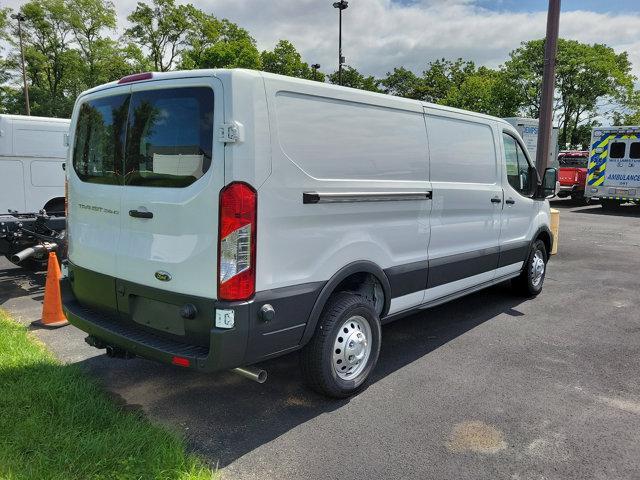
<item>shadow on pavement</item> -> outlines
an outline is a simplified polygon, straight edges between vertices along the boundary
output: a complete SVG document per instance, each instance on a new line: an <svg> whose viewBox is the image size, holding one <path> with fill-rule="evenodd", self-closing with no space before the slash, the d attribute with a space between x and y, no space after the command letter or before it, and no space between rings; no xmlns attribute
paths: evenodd
<svg viewBox="0 0 640 480"><path fill-rule="evenodd" d="M625 217L636 218L640 218L640 208L639 206L627 204L628 205L623 205L617 209L613 210L606 210L599 206L595 206L591 208L587 208L578 210L575 210L576 213L598 215L609 216Z"/></svg>
<svg viewBox="0 0 640 480"><path fill-rule="evenodd" d="M206 375L140 359L128 360L112 360L103 355L86 360L80 363L99 379L108 390L129 402L129 408L135 408L137 403L155 419L182 429L192 449L206 456L213 466L224 467L256 448L273 440L288 431L325 413L336 410L358 398L335 401L318 395L302 386L298 366L298 354L294 353L259 365L270 373L266 384L260 385L228 372ZM381 354L371 382L375 383L481 324L503 313L516 317L523 315L516 307L525 300L513 295L506 283L384 326Z"/></svg>
<svg viewBox="0 0 640 480"><path fill-rule="evenodd" d="M46 276L46 272L33 272L19 268L8 268L6 269L0 269L0 307L9 300L19 297L38 295L42 295L44 291L44 287Z"/></svg>

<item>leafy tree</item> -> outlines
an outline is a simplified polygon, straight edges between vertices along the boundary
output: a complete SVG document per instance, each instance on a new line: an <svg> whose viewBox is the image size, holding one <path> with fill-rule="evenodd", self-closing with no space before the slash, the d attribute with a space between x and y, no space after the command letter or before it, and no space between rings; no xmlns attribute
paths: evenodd
<svg viewBox="0 0 640 480"><path fill-rule="evenodd" d="M611 103L624 102L631 91L633 83L630 63L626 52L616 54L613 49L605 45L597 44L590 45L571 40L559 39L556 69L554 112L561 128L560 144L570 144L575 145L580 143L578 126L599 116L598 101L606 101ZM539 116L539 103L542 80L544 52L544 40L533 40L522 44L522 46L510 53L510 58L505 64L504 71L508 78L524 101L523 113L534 118Z"/></svg>
<svg viewBox="0 0 640 480"><path fill-rule="evenodd" d="M184 52L180 67L184 69L203 68L238 68L261 69L261 59L255 41L246 30L231 22L226 19L219 20L213 16L198 12L194 16L195 22L187 36L187 47Z"/></svg>
<svg viewBox="0 0 640 480"><path fill-rule="evenodd" d="M261 55L262 63L262 67L265 71L278 74L301 78L311 79L313 73L307 62L303 61L300 54L292 43L286 40L280 40L272 51L263 51Z"/></svg>
<svg viewBox="0 0 640 480"><path fill-rule="evenodd" d="M114 3L104 0L69 0L67 5L69 9L69 23L84 64L83 80L84 86L91 87L114 79L109 73L111 69L111 64L119 54L117 42L108 37L102 35L105 30L114 31L116 27L116 15Z"/></svg>
<svg viewBox="0 0 640 480"><path fill-rule="evenodd" d="M453 61L443 58L429 63L426 70L423 73L418 90L419 94L418 98L428 102L437 103L441 103L447 96L450 90L455 87L459 88L468 76L474 74L476 70L475 64L471 61L467 61L460 58Z"/></svg>
<svg viewBox="0 0 640 480"><path fill-rule="evenodd" d="M379 81L372 76L364 76L353 67L345 65L342 70L342 85L348 87L371 91L376 92L380 92L379 86ZM338 84L338 70L328 76L330 83L334 84Z"/></svg>
<svg viewBox="0 0 640 480"><path fill-rule="evenodd" d="M621 111L614 111L612 123L616 125L640 125L640 90L635 90L629 94Z"/></svg>
<svg viewBox="0 0 640 480"><path fill-rule="evenodd" d="M82 67L82 61L77 51L70 48L73 37L69 21L69 10L64 0L32 0L22 5L20 11L27 18L23 25L23 32L25 43L25 55L28 77L31 83L30 90L31 109L33 114L48 116L69 116L76 96L66 94L70 91L75 94L79 93L78 77ZM15 27L12 43L16 50L10 59L16 69L19 61L19 52L17 48L18 29Z"/></svg>
<svg viewBox="0 0 640 480"><path fill-rule="evenodd" d="M384 93L395 95L407 98L420 99L422 94L422 80L411 71L403 67L395 67L392 73L388 72L385 78L380 80L380 84L383 88Z"/></svg>
<svg viewBox="0 0 640 480"><path fill-rule="evenodd" d="M138 2L136 8L127 18L132 25L125 31L125 35L133 41L149 50L155 71L169 71L178 60L186 42L187 35L193 24L193 18L197 15L196 10L191 4L183 5L176 5L174 0L153 0L152 6L142 2Z"/></svg>
<svg viewBox="0 0 640 480"><path fill-rule="evenodd" d="M501 117L516 116L520 103L514 88L506 82L504 73L481 66L477 71L466 76L459 85L452 85L446 96L439 102L446 105Z"/></svg>

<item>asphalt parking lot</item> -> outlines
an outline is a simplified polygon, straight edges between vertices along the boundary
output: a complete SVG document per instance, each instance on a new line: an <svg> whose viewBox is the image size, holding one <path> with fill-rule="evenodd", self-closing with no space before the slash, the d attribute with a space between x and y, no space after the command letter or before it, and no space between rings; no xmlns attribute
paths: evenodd
<svg viewBox="0 0 640 480"><path fill-rule="evenodd" d="M183 432L191 448L222 469L223 478L296 479L308 478L351 479L379 478L492 479L639 478L640 463L640 208L625 207L618 213L604 213L599 205L579 207L569 201L554 201L561 211L560 250L550 263L543 293L535 299L515 298L504 284L383 327L383 346L371 387L353 399L332 402L301 387L295 354L263 364L270 376L263 386L229 373L201 375L143 360L111 360L83 342L84 334L71 326L52 331L34 331L65 362L79 362L125 406L142 409L150 418ZM0 305L26 324L39 318L45 276L23 272L2 259L0 266Z"/></svg>

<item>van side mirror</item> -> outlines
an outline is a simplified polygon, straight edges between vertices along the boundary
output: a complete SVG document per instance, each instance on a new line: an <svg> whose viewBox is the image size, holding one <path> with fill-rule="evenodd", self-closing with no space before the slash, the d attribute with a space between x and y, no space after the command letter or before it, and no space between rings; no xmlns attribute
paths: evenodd
<svg viewBox="0 0 640 480"><path fill-rule="evenodd" d="M558 178L558 169L551 167L545 169L543 178L542 183L539 187L537 198L553 198L556 194L556 186Z"/></svg>

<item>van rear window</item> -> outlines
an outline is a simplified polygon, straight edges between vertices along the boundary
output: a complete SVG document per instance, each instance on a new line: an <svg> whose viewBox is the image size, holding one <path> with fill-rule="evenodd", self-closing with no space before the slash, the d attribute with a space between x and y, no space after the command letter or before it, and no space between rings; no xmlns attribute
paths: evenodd
<svg viewBox="0 0 640 480"><path fill-rule="evenodd" d="M625 156L626 143L622 142L615 142L610 145L609 152L609 157L613 159L622 158Z"/></svg>
<svg viewBox="0 0 640 480"><path fill-rule="evenodd" d="M98 183L160 187L184 187L193 183L207 172L211 165L213 140L213 91L208 87L189 87L135 92L130 95L115 96L87 102L81 106L74 150L74 167L81 180Z"/></svg>
<svg viewBox="0 0 640 480"><path fill-rule="evenodd" d="M78 117L73 154L73 166L80 179L86 182L106 184L117 184L121 183L123 155L129 95L119 95L88 101L81 105Z"/></svg>

